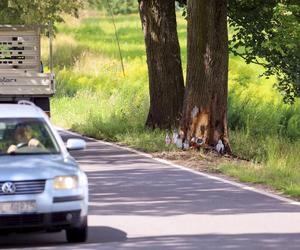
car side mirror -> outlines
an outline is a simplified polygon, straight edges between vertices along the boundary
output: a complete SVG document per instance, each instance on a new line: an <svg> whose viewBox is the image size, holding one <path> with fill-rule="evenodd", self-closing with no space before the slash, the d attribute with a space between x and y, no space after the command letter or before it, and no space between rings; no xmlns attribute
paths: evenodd
<svg viewBox="0 0 300 250"><path fill-rule="evenodd" d="M69 139L68 138L66 147L68 151L78 150L82 150L86 148L86 142L84 140L80 139Z"/></svg>

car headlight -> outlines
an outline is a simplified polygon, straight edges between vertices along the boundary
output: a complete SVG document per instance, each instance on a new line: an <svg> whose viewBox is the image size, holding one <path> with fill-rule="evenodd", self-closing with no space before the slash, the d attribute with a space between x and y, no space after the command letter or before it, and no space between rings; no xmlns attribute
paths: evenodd
<svg viewBox="0 0 300 250"><path fill-rule="evenodd" d="M59 176L54 179L54 188L57 189L73 189L78 188L78 177L76 176Z"/></svg>

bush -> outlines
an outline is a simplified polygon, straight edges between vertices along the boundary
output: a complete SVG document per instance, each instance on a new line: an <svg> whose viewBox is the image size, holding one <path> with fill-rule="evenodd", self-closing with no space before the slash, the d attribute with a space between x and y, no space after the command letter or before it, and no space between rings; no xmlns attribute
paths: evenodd
<svg viewBox="0 0 300 250"><path fill-rule="evenodd" d="M112 3L111 3L114 14L127 14L134 13L138 12L138 1L134 0L112 0Z"/></svg>
<svg viewBox="0 0 300 250"><path fill-rule="evenodd" d="M111 8L114 14L126 14L137 13L138 11L138 1L136 0L90 0L90 3L92 7L96 7L101 10L101 9L105 9L109 14L110 12L110 8Z"/></svg>
<svg viewBox="0 0 300 250"><path fill-rule="evenodd" d="M287 132L289 137L294 138L300 138L300 116L299 114L295 114L289 119L287 127Z"/></svg>

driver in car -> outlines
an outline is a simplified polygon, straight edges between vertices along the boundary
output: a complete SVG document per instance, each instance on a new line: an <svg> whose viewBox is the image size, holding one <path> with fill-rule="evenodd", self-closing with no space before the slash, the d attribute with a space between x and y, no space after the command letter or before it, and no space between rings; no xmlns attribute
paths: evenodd
<svg viewBox="0 0 300 250"><path fill-rule="evenodd" d="M11 154L17 152L17 150L23 147L43 147L42 143L39 140L35 138L33 138L33 132L31 128L27 126L19 126L21 127L17 127L14 134L14 142L15 144L10 145L7 151L7 154Z"/></svg>

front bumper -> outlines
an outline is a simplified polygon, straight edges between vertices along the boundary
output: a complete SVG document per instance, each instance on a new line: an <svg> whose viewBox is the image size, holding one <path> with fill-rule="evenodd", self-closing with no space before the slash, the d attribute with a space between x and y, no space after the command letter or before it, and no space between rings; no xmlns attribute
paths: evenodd
<svg viewBox="0 0 300 250"><path fill-rule="evenodd" d="M81 217L81 210L74 210L76 211L63 212L59 212L43 214L34 214L12 215L0 215L0 232L6 232L4 233L15 232L40 231L40 230L53 231L57 231L73 227L78 227L82 224L84 217Z"/></svg>

